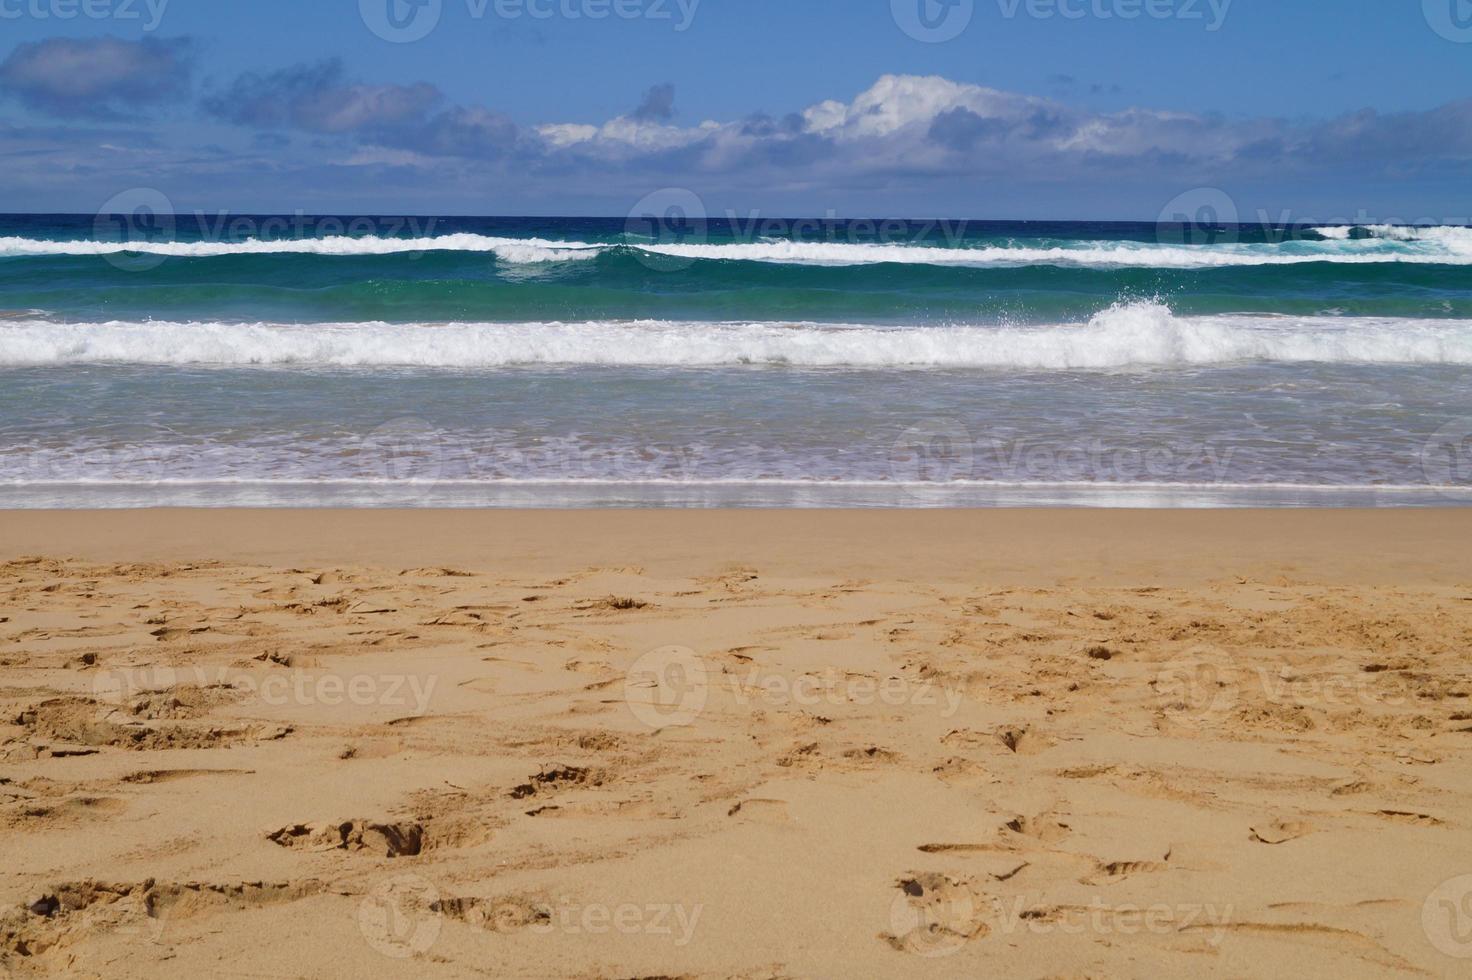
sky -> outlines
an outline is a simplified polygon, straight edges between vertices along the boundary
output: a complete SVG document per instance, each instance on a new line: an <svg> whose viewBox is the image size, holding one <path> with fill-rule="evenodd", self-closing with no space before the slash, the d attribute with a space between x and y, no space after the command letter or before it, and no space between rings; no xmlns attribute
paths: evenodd
<svg viewBox="0 0 1472 980"><path fill-rule="evenodd" d="M1472 202L1472 0L247 0L0 0L0 210L93 213L111 201L158 194L175 209L270 213L623 215L664 199L692 200L712 214L1148 220L1209 205L1222 218L1322 221L1469 221Z"/></svg>

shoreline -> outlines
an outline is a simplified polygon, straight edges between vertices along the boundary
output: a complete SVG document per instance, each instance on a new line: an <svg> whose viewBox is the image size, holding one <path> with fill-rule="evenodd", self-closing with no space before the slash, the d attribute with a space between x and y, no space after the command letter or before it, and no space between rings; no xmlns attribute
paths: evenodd
<svg viewBox="0 0 1472 980"><path fill-rule="evenodd" d="M936 482L768 480L763 481L675 480L630 482L622 480L507 480L494 482L446 479L420 484L391 481L280 481L41 483L0 485L0 511L181 510L492 510L515 511L622 510L848 510L852 511L1021 509L1176 510L1452 509L1472 507L1472 486L1179 483L1111 483L970 481Z"/></svg>
<svg viewBox="0 0 1472 980"><path fill-rule="evenodd" d="M896 575L954 579L985 573L1044 581L1093 581L1145 573L1185 583L1292 564L1294 572L1369 584L1472 581L1472 508L1159 510L1125 509L705 510L321 509L166 509L0 512L0 558L38 555L102 561L193 560L347 562L386 566L461 563L485 572L547 569L572 563L671 566L776 561L791 573L839 575L859 563Z"/></svg>

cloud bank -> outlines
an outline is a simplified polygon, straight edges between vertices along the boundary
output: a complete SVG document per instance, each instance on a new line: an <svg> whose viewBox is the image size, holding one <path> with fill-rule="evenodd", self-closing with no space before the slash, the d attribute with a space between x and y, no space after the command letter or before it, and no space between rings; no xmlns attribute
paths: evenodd
<svg viewBox="0 0 1472 980"><path fill-rule="evenodd" d="M770 113L756 109L742 118L683 122L672 83L655 84L629 112L606 120L515 121L497 106L456 104L432 83L382 84L351 77L336 58L248 73L196 94L192 85L192 40L104 40L50 40L18 46L0 66L0 91L53 124L27 127L26 155L58 157L59 173L115 171L119 183L146 158L157 181L205 174L200 152L143 129L119 133L114 145L136 148L107 161L84 157L56 123L77 119L116 121L193 95L191 114L241 147L219 146L208 162L208 178L227 192L232 179L262 187L273 178L303 186L400 186L416 177L460 196L492 187L503 196L524 193L618 199L662 186L685 186L727 195L775 191L795 195L944 196L952 188L1000 187L1067 188L1079 195L1123 181L1181 187L1255 180L1358 181L1367 185L1418 177L1463 180L1472 164L1472 99L1421 112L1381 113L1368 109L1321 121L1239 118L1138 107L1101 113L1056 97L1019 93L935 76L883 75L863 92ZM239 154L237 175L223 162Z"/></svg>
<svg viewBox="0 0 1472 980"><path fill-rule="evenodd" d="M56 117L101 119L122 118L144 108L185 97L189 93L193 66L193 43L187 38L168 40L149 38L134 42L105 37L94 39L55 38L18 45L0 65L0 94L11 96L30 108Z"/></svg>

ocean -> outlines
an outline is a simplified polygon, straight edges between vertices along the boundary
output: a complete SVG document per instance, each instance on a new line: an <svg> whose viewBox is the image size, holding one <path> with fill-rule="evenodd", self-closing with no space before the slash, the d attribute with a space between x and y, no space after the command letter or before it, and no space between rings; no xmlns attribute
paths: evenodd
<svg viewBox="0 0 1472 980"><path fill-rule="evenodd" d="M1472 229L1462 227L1162 225L1150 223L718 219L432 218L172 214L143 210L122 216L0 215L0 507L263 506L1422 506L1472 503Z"/></svg>

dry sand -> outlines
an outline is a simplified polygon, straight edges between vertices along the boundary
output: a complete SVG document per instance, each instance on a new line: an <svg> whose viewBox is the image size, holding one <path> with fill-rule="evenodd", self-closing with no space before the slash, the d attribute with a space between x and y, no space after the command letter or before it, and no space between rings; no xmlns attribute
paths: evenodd
<svg viewBox="0 0 1472 980"><path fill-rule="evenodd" d="M0 514L0 972L84 976L908 977L912 976L1472 976L1472 512L1030 512L565 513L181 512Z"/></svg>

